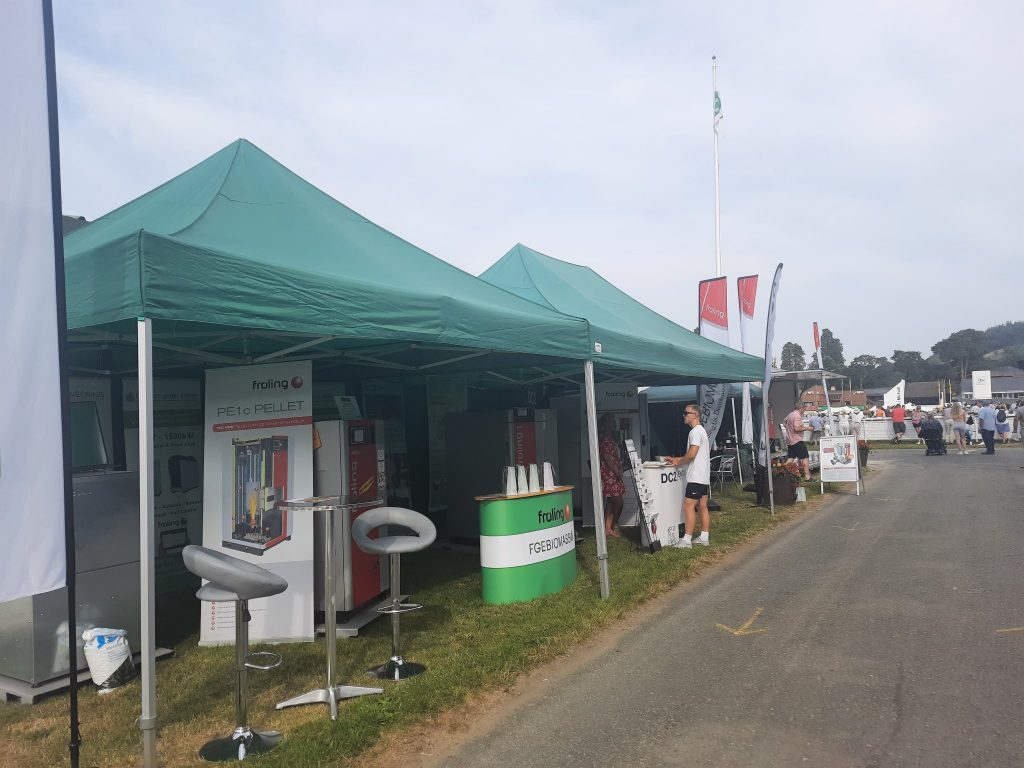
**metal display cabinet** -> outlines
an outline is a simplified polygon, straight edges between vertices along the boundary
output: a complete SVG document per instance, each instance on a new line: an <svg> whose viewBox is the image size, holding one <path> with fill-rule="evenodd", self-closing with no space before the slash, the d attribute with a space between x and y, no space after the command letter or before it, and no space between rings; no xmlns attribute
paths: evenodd
<svg viewBox="0 0 1024 768"><path fill-rule="evenodd" d="M79 670L86 669L81 633L96 626L126 629L132 652L138 650L140 638L139 551L139 476L137 472L96 472L74 476L73 480L77 587L77 624L74 633L78 649L77 664ZM0 604L0 675L36 686L68 674L67 633L67 589L60 589Z"/></svg>

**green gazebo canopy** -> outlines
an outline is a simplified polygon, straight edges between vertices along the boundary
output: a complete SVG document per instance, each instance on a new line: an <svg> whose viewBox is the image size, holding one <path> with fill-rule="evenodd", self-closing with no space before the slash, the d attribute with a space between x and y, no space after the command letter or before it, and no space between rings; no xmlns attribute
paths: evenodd
<svg viewBox="0 0 1024 768"><path fill-rule="evenodd" d="M554 259L518 243L503 257L481 275L483 280L530 300L538 306L585 319L590 323L592 338L602 349L594 354L595 365L670 374L677 384L683 383L756 381L763 377L763 360L734 350L699 336L656 313L620 290L589 268Z"/></svg>

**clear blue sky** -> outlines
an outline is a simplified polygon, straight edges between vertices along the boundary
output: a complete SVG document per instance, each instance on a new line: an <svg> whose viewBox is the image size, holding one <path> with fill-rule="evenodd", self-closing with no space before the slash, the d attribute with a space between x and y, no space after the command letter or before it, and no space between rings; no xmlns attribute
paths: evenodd
<svg viewBox="0 0 1024 768"><path fill-rule="evenodd" d="M808 3L421 2L140 2L55 0L64 210L94 219L181 172L240 136L247 138L316 185L379 224L475 275L519 242L563 260L588 265L642 302L686 327L695 326L697 282L714 273L714 225L711 56L717 53L722 101L721 182L723 272L730 277L759 272L766 285L777 261L785 262L776 333L776 353L790 339L811 350L811 321L833 329L851 356L928 348L954 330L1024 319L1020 294L1024 161L1023 4L1012 2Z"/></svg>

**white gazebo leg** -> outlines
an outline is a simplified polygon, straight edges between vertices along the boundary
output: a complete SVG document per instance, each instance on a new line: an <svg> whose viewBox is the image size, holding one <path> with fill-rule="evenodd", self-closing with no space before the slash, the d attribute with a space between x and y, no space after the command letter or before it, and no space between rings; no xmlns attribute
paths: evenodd
<svg viewBox="0 0 1024 768"><path fill-rule="evenodd" d="M143 737L143 765L147 768L157 767L156 737L155 644L155 578L154 561L153 428L152 355L152 328L150 319L139 317L138 324L139 463L140 521L140 575L141 637L140 641L141 697L141 713L139 724Z"/></svg>
<svg viewBox="0 0 1024 768"><path fill-rule="evenodd" d="M596 408L593 361L586 361L584 365L586 412L591 473L596 544L599 571L600 593L602 598L607 598L610 593L607 559L607 543L604 526L604 516L597 431Z"/></svg>

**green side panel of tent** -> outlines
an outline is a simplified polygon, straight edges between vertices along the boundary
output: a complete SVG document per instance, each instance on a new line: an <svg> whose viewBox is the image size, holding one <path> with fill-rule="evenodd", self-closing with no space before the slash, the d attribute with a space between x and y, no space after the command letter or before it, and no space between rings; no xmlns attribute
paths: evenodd
<svg viewBox="0 0 1024 768"><path fill-rule="evenodd" d="M545 307L576 317L584 318L590 323L593 340L601 344L602 351L594 356L595 365L637 369L674 375L693 383L704 381L757 381L763 376L763 360L731 349L693 333L651 310L620 290L589 268L557 260L518 244L481 275L482 279Z"/></svg>

